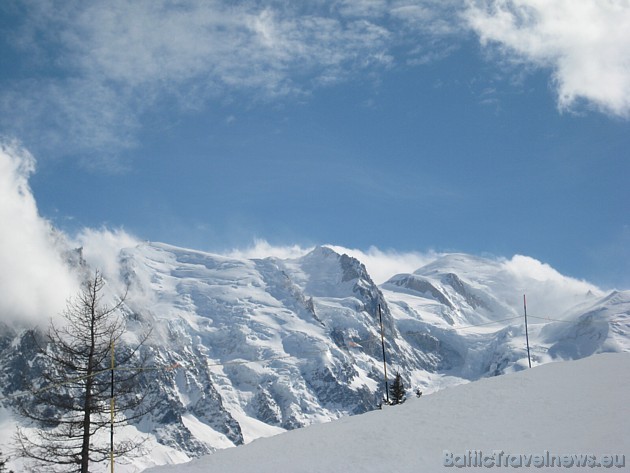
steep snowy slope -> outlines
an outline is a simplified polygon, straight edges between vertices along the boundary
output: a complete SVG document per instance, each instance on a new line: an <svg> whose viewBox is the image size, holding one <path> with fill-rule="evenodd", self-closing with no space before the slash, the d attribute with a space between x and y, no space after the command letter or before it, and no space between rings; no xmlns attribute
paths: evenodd
<svg viewBox="0 0 630 473"><path fill-rule="evenodd" d="M602 352L615 352L630 351L630 291L615 291L589 306L582 306L574 310L567 316L560 320L554 320L540 330L539 341L547 345L548 355L553 358L566 359L576 359ZM538 320L545 321L545 317Z"/></svg>
<svg viewBox="0 0 630 473"><path fill-rule="evenodd" d="M198 347L211 367L212 378L222 387L225 401L236 409L270 424L290 428L306 425L314 421L329 420L344 414L360 412L373 408L376 397L370 388L379 374L368 364L363 371L349 362L354 359L345 343L346 339L367 340L375 334L374 308L381 301L380 294L361 265L321 247L301 259L284 262L275 259L253 260L238 260L160 245L144 245L125 252L125 269L134 289L147 295L150 300L140 305L129 302L133 311L160 328L158 345L171 347L171 362L188 363L184 355L190 347Z"/></svg>
<svg viewBox="0 0 630 473"><path fill-rule="evenodd" d="M560 461L563 469L571 466L572 470L593 472L593 468L577 466L601 463L610 459L611 471L626 471L630 457L627 440L630 436L630 425L625 419L630 391L630 353L598 355L584 360L550 364L510 375L475 382L409 401L403 405L304 429L257 441L245 446L219 452L184 465L151 469L157 473L222 471L236 473L274 473L284 471L296 473L338 471L363 473L389 471L407 473L444 471L444 459L453 467L481 458L499 459L503 468L539 471L556 470Z"/></svg>
<svg viewBox="0 0 630 473"><path fill-rule="evenodd" d="M147 372L140 385L158 409L133 424L138 433L149 435L149 445L162 453L154 461L182 461L216 449L240 444L258 437L374 409L382 397L382 368L375 309L381 304L391 351L396 345L393 322L380 292L358 261L325 248L318 248L301 258L284 261L271 258L256 260L237 259L158 244L147 243L122 251L119 276L129 285L126 314L130 338L151 326L153 333L146 350L156 371ZM6 342L0 347L5 396L26 387L20 375L25 360L34 357L34 348L20 331L6 332ZM134 464L146 466L149 460L144 456Z"/></svg>
<svg viewBox="0 0 630 473"><path fill-rule="evenodd" d="M186 454L194 455L225 445L225 441L218 443L210 434L207 446L199 445L193 431L208 426L234 444L281 431L371 410L380 402L382 371L375 310L381 303L386 324L391 335L393 324L382 296L359 261L320 247L301 258L283 261L276 259L240 260L157 244L145 244L122 252L123 277L130 283L129 309L142 324L154 326L155 363L168 366L178 363L179 369L160 373L156 395L167 400L159 416L147 423L158 441L172 445L184 443ZM393 348L397 339L390 335L388 345Z"/></svg>
<svg viewBox="0 0 630 473"><path fill-rule="evenodd" d="M443 374L467 379L519 370L528 365L525 333L523 296L526 292L528 300L530 355L534 364L546 362L554 359L576 358L603 351L627 351L627 331L621 326L608 332L609 323L614 316L628 314L628 307L619 301L627 300L628 293L617 293L616 297L606 295L593 285L562 276L553 269L527 257L516 257L511 260L493 260L462 254L450 254L442 257L410 274L396 275L381 286L401 337L409 341L420 334L425 338L434 337L434 346L449 353L448 364L436 367ZM579 325L581 317L587 314L600 326L599 343L585 341L584 336L567 343L574 348L573 354L551 347L555 343L571 337L570 331ZM599 308L598 315L593 319L595 308ZM579 348L586 345L592 345L591 349ZM613 336L617 341L604 341ZM543 333L543 326L550 324Z"/></svg>
<svg viewBox="0 0 630 473"><path fill-rule="evenodd" d="M562 315L579 304L591 302L605 295L602 291L590 284L562 276L551 268L533 259L517 255L511 260L493 260L462 254L449 254L441 257L411 274L396 275L382 286L394 292L405 292L425 299L425 306L427 301L434 301L440 310L439 315L451 325L468 325L500 320L523 314L522 294L527 293L531 307L535 311L544 311L544 315L556 318Z"/></svg>
<svg viewBox="0 0 630 473"><path fill-rule="evenodd" d="M577 358L605 351L629 351L630 292L605 294L592 285L569 279L530 258L516 257L511 260L491 260L459 254L445 256L411 274L397 275L378 288L360 261L322 246L296 259L244 259L205 253L158 243L145 243L121 251L118 273L106 275L113 281L122 280L129 286L125 312L130 339L151 327L153 333L146 349L155 370L148 372L139 385L159 407L120 434L148 436L147 450L153 452L116 469L127 473L157 464L182 462L200 455L289 430L375 409L384 397L383 366L378 307L382 313L389 380L399 370L409 391L419 388L426 394L463 382L520 370L528 365L522 309L522 294L527 293L531 305L529 327L532 362L536 365L557 359ZM0 373L5 410L4 432L12 430L10 395L27 387L22 376L36 351L19 327L0 328Z"/></svg>

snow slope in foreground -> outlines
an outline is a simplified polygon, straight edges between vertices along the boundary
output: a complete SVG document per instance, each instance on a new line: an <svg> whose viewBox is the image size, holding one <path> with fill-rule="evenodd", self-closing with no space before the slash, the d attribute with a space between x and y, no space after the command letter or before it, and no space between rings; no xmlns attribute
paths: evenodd
<svg viewBox="0 0 630 473"><path fill-rule="evenodd" d="M411 399L403 405L346 418L326 424L320 424L255 441L247 445L220 451L185 464L155 468L149 471L197 473L212 471L269 473L338 471L363 473L389 471L403 472L450 471L442 465L445 450L457 455L464 455L468 449L490 454L497 449L511 455L578 454L596 455L599 462L605 454L625 455L625 466L605 471L623 471L630 466L630 425L628 421L630 392L630 353L599 354L577 361L553 363L505 376L490 378L444 390L432 395ZM571 471L596 471L600 468L573 467ZM530 467L537 472L547 469Z"/></svg>

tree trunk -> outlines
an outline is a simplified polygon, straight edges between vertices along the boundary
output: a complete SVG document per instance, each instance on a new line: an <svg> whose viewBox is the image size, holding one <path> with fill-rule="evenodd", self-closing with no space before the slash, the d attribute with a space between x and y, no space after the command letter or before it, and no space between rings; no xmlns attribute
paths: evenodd
<svg viewBox="0 0 630 473"><path fill-rule="evenodd" d="M90 434L92 406L92 389L94 369L94 356L96 341L95 337L96 315L96 306L98 297L96 280L91 292L90 309L91 322L90 327L90 345L88 359L86 378L84 410L83 431L81 454L81 473L88 473L89 469L90 451Z"/></svg>
<svg viewBox="0 0 630 473"><path fill-rule="evenodd" d="M81 473L88 473L89 461L90 435L90 429L91 413L90 406L92 401L91 394L91 382L89 377L86 386L85 407L83 425L83 435L81 453Z"/></svg>

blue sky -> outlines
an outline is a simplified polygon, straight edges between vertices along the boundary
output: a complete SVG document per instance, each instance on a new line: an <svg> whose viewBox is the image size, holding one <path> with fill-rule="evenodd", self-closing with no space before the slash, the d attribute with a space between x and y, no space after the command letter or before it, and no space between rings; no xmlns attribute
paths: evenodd
<svg viewBox="0 0 630 473"><path fill-rule="evenodd" d="M121 228L139 238L212 251L244 247L261 238L274 245L333 244L366 250L372 246L397 252L458 251L509 257L519 253L542 260L565 274L608 287L630 287L630 2L623 0L478 0L415 0L170 2L160 1L60 2L7 0L0 5L0 132L5 142L17 142L35 157L38 169L28 177L40 214L69 235L87 228Z"/></svg>

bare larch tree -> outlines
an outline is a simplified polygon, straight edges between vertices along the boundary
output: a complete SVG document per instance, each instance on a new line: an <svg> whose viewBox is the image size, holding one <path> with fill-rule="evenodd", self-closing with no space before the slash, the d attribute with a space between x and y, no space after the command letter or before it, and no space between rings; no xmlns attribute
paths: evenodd
<svg viewBox="0 0 630 473"><path fill-rule="evenodd" d="M144 415L150 409L145 406L143 393L139 391L137 379L146 368L140 352L148 337L148 333L132 346L121 342L126 328L122 311L126 293L110 306L103 302L105 282L100 271L95 271L84 283L76 297L69 300L63 315L65 325L51 323L46 336L33 335L39 348L38 355L32 364L36 378L30 380L31 390L19 399L18 410L35 429L17 429L16 438L17 453L27 461L33 469L50 472L88 472L91 464L105 461L114 456L119 457L137 452L142 440L123 441L110 445L107 429L111 429L112 443L114 427L126 424L130 419ZM112 390L115 396L115 408L112 400ZM112 352L114 356L113 364L117 369L112 369Z"/></svg>

